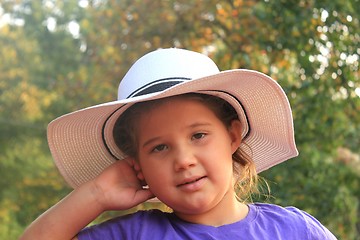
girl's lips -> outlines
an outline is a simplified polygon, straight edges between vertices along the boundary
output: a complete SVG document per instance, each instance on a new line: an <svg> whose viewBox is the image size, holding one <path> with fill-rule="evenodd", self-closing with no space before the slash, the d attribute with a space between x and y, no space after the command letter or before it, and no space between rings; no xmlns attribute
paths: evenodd
<svg viewBox="0 0 360 240"><path fill-rule="evenodd" d="M190 192L196 191L200 189L203 185L205 182L206 176L201 176L203 177L198 177L189 179L185 179L183 182L183 183L177 185L177 187L185 191Z"/></svg>

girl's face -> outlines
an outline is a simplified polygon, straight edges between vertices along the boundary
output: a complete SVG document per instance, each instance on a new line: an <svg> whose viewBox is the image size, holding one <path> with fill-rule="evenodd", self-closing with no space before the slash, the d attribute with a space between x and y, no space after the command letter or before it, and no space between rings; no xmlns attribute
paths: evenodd
<svg viewBox="0 0 360 240"><path fill-rule="evenodd" d="M140 117L137 130L138 148L138 159L142 173L151 191L162 201L170 207L179 215L198 215L215 209L228 208L235 199L233 175L233 164L232 155L240 145L240 121L233 121L230 128L226 128L210 109L196 99L178 97L169 99L151 109Z"/></svg>

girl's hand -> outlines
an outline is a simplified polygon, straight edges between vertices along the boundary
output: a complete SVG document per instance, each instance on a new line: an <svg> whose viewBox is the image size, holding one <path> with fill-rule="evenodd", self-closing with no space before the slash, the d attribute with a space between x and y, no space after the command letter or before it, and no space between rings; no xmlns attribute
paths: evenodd
<svg viewBox="0 0 360 240"><path fill-rule="evenodd" d="M149 199L154 197L153 193L148 189L143 188L143 180L137 177L142 175L138 173L139 169L132 158L126 158L128 159L121 160L113 164L103 171L97 178L92 181L94 192L99 203L105 211L108 210L124 210L135 206Z"/></svg>

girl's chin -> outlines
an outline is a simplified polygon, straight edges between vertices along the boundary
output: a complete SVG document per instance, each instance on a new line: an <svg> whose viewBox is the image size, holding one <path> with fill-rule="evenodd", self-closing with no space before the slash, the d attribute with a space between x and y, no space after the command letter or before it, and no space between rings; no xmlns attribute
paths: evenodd
<svg viewBox="0 0 360 240"><path fill-rule="evenodd" d="M170 208L173 209L174 213L180 215L199 215L203 214L207 212L212 209L210 202L207 200L203 201L199 201L191 203L187 203L183 202L179 205L172 205L174 206Z"/></svg>

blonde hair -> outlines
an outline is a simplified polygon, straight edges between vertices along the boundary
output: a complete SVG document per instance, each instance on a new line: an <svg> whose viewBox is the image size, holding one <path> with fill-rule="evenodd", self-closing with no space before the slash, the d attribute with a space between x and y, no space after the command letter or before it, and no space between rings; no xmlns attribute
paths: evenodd
<svg viewBox="0 0 360 240"><path fill-rule="evenodd" d="M161 103L165 99L154 100L135 104L125 111L119 118L115 124L113 131L114 140L121 151L127 155L137 159L137 154L138 144L136 127L141 116ZM239 201L245 202L250 201L253 193L258 193L258 178L253 160L251 158L244 150L245 146L243 142L238 149L232 155L233 162L234 176L236 180L234 187ZM226 128L229 128L234 120L239 121L238 115L233 107L226 101L220 98L210 95L204 94L189 93L175 96L168 98L190 98L199 101L210 109L219 118Z"/></svg>

